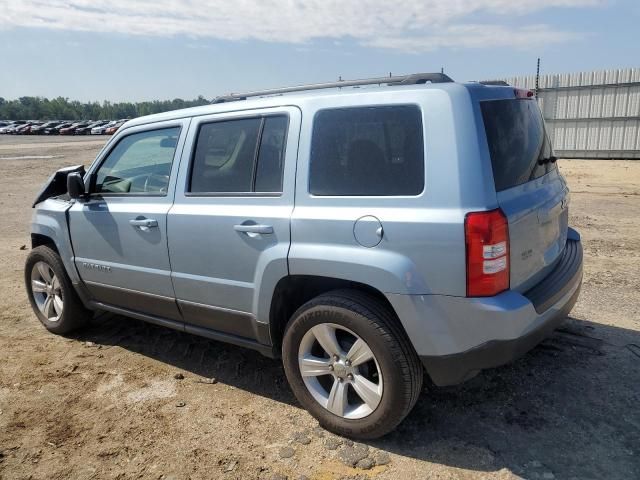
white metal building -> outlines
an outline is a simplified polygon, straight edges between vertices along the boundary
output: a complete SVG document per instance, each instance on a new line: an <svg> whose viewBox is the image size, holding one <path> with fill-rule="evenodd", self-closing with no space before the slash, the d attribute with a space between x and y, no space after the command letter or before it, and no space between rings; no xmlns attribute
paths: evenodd
<svg viewBox="0 0 640 480"><path fill-rule="evenodd" d="M557 156L565 158L640 158L640 68L623 69L573 73L569 74L549 74L540 76L539 83L538 97L554 148ZM535 90L535 75L506 78L502 79L511 85Z"/></svg>

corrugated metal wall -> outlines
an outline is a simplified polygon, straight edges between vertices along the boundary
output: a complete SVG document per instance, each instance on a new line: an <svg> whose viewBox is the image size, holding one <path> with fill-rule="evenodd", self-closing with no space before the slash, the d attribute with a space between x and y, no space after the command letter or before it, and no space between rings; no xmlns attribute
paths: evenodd
<svg viewBox="0 0 640 480"><path fill-rule="evenodd" d="M565 158L640 158L640 68L622 69L575 73L571 74L549 74L540 76L538 99L544 115L552 142L557 156ZM531 89L535 89L535 75L523 77L515 77L503 79L511 85Z"/></svg>

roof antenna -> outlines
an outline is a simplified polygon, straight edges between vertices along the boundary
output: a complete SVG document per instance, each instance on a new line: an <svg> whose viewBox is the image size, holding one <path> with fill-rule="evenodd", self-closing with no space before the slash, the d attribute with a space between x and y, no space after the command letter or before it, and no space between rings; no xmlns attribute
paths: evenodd
<svg viewBox="0 0 640 480"><path fill-rule="evenodd" d="M439 73L444 74L444 67L441 67L441 72Z"/></svg>
<svg viewBox="0 0 640 480"><path fill-rule="evenodd" d="M540 68L540 59L538 56L537 61L537 65L535 81L535 94L536 100L538 97L539 88Z"/></svg>

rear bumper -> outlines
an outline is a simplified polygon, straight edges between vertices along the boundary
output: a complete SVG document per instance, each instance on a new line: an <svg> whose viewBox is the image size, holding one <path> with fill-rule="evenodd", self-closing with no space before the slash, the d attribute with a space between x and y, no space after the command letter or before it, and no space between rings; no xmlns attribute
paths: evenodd
<svg viewBox="0 0 640 480"><path fill-rule="evenodd" d="M537 345L562 323L575 304L579 295L580 287L577 288L563 308L534 329L520 337L509 340L492 340L484 344L461 353L442 356L420 356L421 360L435 384L441 386L458 384L474 376L483 369L495 367L508 363L522 356Z"/></svg>
<svg viewBox="0 0 640 480"><path fill-rule="evenodd" d="M558 302L574 287L576 283L580 283L582 272L583 256L582 247L579 236L575 230L570 229L566 245L561 258L558 263L548 276L531 289L524 293L524 296L530 300L534 307L537 313L543 313Z"/></svg>
<svg viewBox="0 0 640 480"><path fill-rule="evenodd" d="M582 247L577 232L571 231L562 257L552 272L536 286L523 294L513 291L507 291L494 297L480 298L449 297L438 295L388 295L389 299L399 316L424 366L436 385L453 385L464 381L476 375L480 370L505 364L523 355L546 337L564 320L575 304L579 295L582 279Z"/></svg>

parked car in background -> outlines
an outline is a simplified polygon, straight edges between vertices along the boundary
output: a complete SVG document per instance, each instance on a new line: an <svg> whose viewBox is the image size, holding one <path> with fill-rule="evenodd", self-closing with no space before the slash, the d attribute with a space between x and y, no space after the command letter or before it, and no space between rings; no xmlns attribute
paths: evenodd
<svg viewBox="0 0 640 480"><path fill-rule="evenodd" d="M47 135L56 135L58 134L60 129L65 128L71 125L73 123L71 122L63 122L51 127L45 128L43 133Z"/></svg>
<svg viewBox="0 0 640 480"><path fill-rule="evenodd" d="M3 121L1 122L5 125L1 126L0 127L0 134L7 134L9 133L18 126L27 123L27 122L22 120L18 121L14 120L9 120L7 121Z"/></svg>
<svg viewBox="0 0 640 480"><path fill-rule="evenodd" d="M114 125L106 129L105 129L104 133L108 135L112 135L117 132L120 127L127 121L126 119L122 119L117 121Z"/></svg>
<svg viewBox="0 0 640 480"><path fill-rule="evenodd" d="M25 135L29 135L32 134L33 129L39 127L45 123L42 121L36 121L34 122L29 122L29 126L27 128L23 128L20 132L19 134Z"/></svg>
<svg viewBox="0 0 640 480"><path fill-rule="evenodd" d="M17 125L11 133L17 135L18 135L22 134L25 130L30 128L31 124L32 123L27 123L18 126Z"/></svg>
<svg viewBox="0 0 640 480"><path fill-rule="evenodd" d="M85 127L89 124L85 122L76 122L69 126L61 129L59 130L59 134L62 135L73 135L78 128L83 128Z"/></svg>
<svg viewBox="0 0 640 480"><path fill-rule="evenodd" d="M110 121L100 126L94 127L91 130L91 135L101 135L105 133L106 129L114 126L117 122L118 121Z"/></svg>
<svg viewBox="0 0 640 480"><path fill-rule="evenodd" d="M109 122L107 121L100 121L96 122L93 122L83 127L77 127L74 133L76 135L86 135L90 134L93 128L96 128L104 125Z"/></svg>
<svg viewBox="0 0 640 480"><path fill-rule="evenodd" d="M0 133L7 134L11 134L15 133L15 130L21 127L28 122L24 121L14 121L5 127L1 128L0 129Z"/></svg>
<svg viewBox="0 0 640 480"><path fill-rule="evenodd" d="M31 125L28 123L26 123L24 124L15 125L13 129L9 132L14 135L19 134L19 133L22 129L27 127Z"/></svg>
<svg viewBox="0 0 640 480"><path fill-rule="evenodd" d="M51 128L52 128L61 124L63 122L59 121L49 121L42 124L36 126L32 126L30 133L36 135L40 135L44 134L46 129Z"/></svg>
<svg viewBox="0 0 640 480"><path fill-rule="evenodd" d="M74 121L56 120L0 120L0 134L22 134L45 135L55 135L59 134L66 135L98 135L105 134L106 130L110 129L108 134L112 134L129 119L120 119L118 120L78 120Z"/></svg>
<svg viewBox="0 0 640 480"><path fill-rule="evenodd" d="M32 127L37 126L38 126L42 123L38 122L29 122L25 124L16 128L14 132L12 133L19 135L25 135L30 133Z"/></svg>

